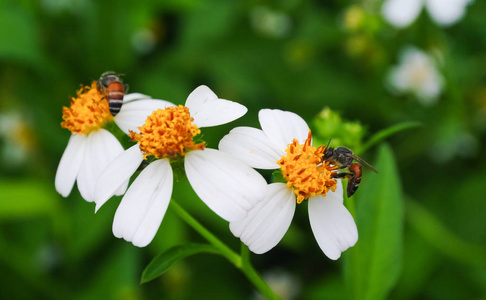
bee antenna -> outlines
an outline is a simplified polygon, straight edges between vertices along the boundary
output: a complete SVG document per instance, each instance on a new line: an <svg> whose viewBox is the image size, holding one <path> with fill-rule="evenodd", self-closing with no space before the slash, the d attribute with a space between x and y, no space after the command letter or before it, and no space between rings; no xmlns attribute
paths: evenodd
<svg viewBox="0 0 486 300"><path fill-rule="evenodd" d="M332 139L333 138L331 138L328 143L326 147L327 148L328 148L330 143Z"/></svg>

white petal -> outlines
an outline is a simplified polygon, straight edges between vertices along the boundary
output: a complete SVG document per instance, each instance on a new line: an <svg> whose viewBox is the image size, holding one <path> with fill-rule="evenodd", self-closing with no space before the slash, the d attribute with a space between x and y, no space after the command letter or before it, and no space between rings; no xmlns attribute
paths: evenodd
<svg viewBox="0 0 486 300"><path fill-rule="evenodd" d="M55 182L55 187L58 193L60 193L63 197L67 197L70 193L74 184L84 158L84 152L86 147L87 141L87 135L71 135L66 148L62 156L56 173Z"/></svg>
<svg viewBox="0 0 486 300"><path fill-rule="evenodd" d="M235 102L218 98L207 86L202 85L196 88L188 97L186 101L185 106L189 108L190 115L194 118L194 122L199 128L215 126L228 123L241 117L247 112L247 108L244 106Z"/></svg>
<svg viewBox="0 0 486 300"><path fill-rule="evenodd" d="M333 198L340 202L342 205L344 200L343 195L344 195L343 190L342 180L338 178L336 186L336 190L333 192L331 191L326 194L326 197Z"/></svg>
<svg viewBox="0 0 486 300"><path fill-rule="evenodd" d="M104 169L113 159L124 151L123 148L119 142L111 133L103 129L98 130L98 131L90 133L87 138L87 144L85 152L84 160L81 166L77 179L78 188L82 196L86 201L91 202L95 201L94 192L95 187L101 173Z"/></svg>
<svg viewBox="0 0 486 300"><path fill-rule="evenodd" d="M342 252L350 247L354 246L358 239L358 234L356 225L351 215L342 203L342 189L333 193L328 193L326 197L321 196L310 198L308 205L310 223L314 235L322 251L331 259L335 260L339 258Z"/></svg>
<svg viewBox="0 0 486 300"><path fill-rule="evenodd" d="M440 25L445 26L451 25L455 23L460 20L463 16L465 12L466 7L470 0L426 0L426 6L429 13L435 22Z"/></svg>
<svg viewBox="0 0 486 300"><path fill-rule="evenodd" d="M423 6L423 0L386 0L382 7L382 13L384 17L388 22L396 27L405 27L412 23L416 19L420 12Z"/></svg>
<svg viewBox="0 0 486 300"><path fill-rule="evenodd" d="M283 183L275 183L268 185L264 200L257 204L248 214L243 220L230 223L230 229L235 236L240 237L241 241L247 245L251 251L257 254L261 254L266 252L275 247L285 234L289 227L295 211L296 203L295 193Z"/></svg>
<svg viewBox="0 0 486 300"><path fill-rule="evenodd" d="M167 101L162 100L150 99L145 99L143 100L139 100L127 103L123 105L119 113L115 117L115 122L120 128L124 133L128 134L129 129L136 132L140 132L139 131L138 127L141 127L145 122L148 116L152 115L152 112L158 109L164 109L167 107L176 106L172 103Z"/></svg>
<svg viewBox="0 0 486 300"><path fill-rule="evenodd" d="M110 198L116 193L123 194L125 191L128 180L140 165L143 160L143 155L141 152L138 143L120 154L103 170L95 186L94 199L96 203L95 212Z"/></svg>
<svg viewBox="0 0 486 300"><path fill-rule="evenodd" d="M116 237L123 238L128 241L139 247L143 247L149 244L154 237L161 223L169 204L173 185L173 173L168 159L162 159L151 163L147 168L145 168L133 183L123 198L115 214L113 226L113 232Z"/></svg>
<svg viewBox="0 0 486 300"><path fill-rule="evenodd" d="M150 96L139 93L128 93L130 94L125 94L123 98L123 102L124 104L132 101L146 99L151 99L151 97Z"/></svg>
<svg viewBox="0 0 486 300"><path fill-rule="evenodd" d="M205 204L222 218L228 221L235 221L243 219L251 208L262 199L267 185L265 179L256 171L241 161L236 159L221 151L206 148L205 150L192 151L186 154L185 161L185 168L188 180L196 193Z"/></svg>
<svg viewBox="0 0 486 300"><path fill-rule="evenodd" d="M286 111L282 111L277 109L262 109L259 113L259 121L263 131L275 146L283 152L294 139L298 140L301 145L307 139L309 132L309 128L306 123L301 117L294 113Z"/></svg>
<svg viewBox="0 0 486 300"><path fill-rule="evenodd" d="M237 127L230 131L231 132L222 138L219 144L219 149L224 152L229 154L243 161L254 168L265 169L276 169L280 166L276 163L285 153L281 150L276 148L276 147L269 139L262 130L249 127Z"/></svg>

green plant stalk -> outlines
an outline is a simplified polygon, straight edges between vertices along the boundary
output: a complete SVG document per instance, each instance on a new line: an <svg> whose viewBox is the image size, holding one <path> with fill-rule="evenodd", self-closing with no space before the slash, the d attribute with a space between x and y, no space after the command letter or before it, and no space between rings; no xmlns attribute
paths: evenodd
<svg viewBox="0 0 486 300"><path fill-rule="evenodd" d="M422 123L414 121L408 121L410 122L405 122L398 124L392 126L384 129L376 133L362 146L355 152L358 156L365 152L373 146L384 140L388 137L398 132L406 130L412 128L420 127Z"/></svg>
<svg viewBox="0 0 486 300"><path fill-rule="evenodd" d="M242 255L240 256L222 242L188 213L178 204L175 201L171 200L170 207L190 226L205 238L209 242L219 250L220 250L222 255L236 267L242 271L245 275L253 284L262 295L268 299L280 299L256 271L251 264L249 258L249 252L246 246L242 245Z"/></svg>

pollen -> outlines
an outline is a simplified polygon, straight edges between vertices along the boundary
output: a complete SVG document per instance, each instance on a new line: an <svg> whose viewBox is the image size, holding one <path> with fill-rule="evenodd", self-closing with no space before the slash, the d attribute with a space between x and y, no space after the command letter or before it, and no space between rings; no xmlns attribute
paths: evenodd
<svg viewBox="0 0 486 300"><path fill-rule="evenodd" d="M63 107L63 121L60 126L69 129L73 135L75 133L80 134L86 134L99 129L107 122L113 121L113 117L109 110L109 105L107 100L103 98L103 94L98 91L96 87L96 82L92 82L91 86L82 86L77 92L77 98L71 97L71 107Z"/></svg>
<svg viewBox="0 0 486 300"><path fill-rule="evenodd" d="M325 150L325 146L315 147L311 146L311 133L310 131L308 137L302 146L296 138L287 146L286 153L277 163L281 166L282 173L287 182L287 186L293 187L295 193L297 198L297 203L300 204L304 200L318 195L325 196L329 190L335 191L336 187L336 180L331 178L337 168L331 165L326 161L321 161Z"/></svg>
<svg viewBox="0 0 486 300"><path fill-rule="evenodd" d="M200 143L196 144L192 139L201 132L195 124L191 124L194 120L190 115L188 108L181 105L174 107L169 107L165 109L159 109L153 112L147 119L144 125L139 127L140 133L130 131L129 135L133 141L137 141L142 152L145 158L152 155L156 158L163 158L167 157L172 158L185 155L188 151L195 150L203 150L205 147L205 143Z"/></svg>

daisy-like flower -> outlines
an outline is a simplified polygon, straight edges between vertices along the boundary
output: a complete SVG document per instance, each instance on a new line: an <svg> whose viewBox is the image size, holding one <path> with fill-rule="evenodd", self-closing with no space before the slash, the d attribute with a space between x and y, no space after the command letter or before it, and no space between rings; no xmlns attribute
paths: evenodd
<svg viewBox="0 0 486 300"><path fill-rule="evenodd" d="M432 18L439 26L448 26L454 24L462 18L465 12L466 7L472 0L386 0L382 7L382 14L387 21L396 27L405 27L411 24L417 17L421 11L424 5Z"/></svg>
<svg viewBox="0 0 486 300"><path fill-rule="evenodd" d="M242 160L252 167L260 169L280 169L287 183L273 183L268 186L263 200L258 203L243 220L230 222L230 230L246 244L252 252L259 254L265 253L277 245L284 235L289 227L297 205L308 198L308 208L311 228L318 243L323 252L331 259L338 259L343 251L354 245L358 238L357 228L352 217L343 204L343 190L340 180L334 180L331 176L337 168L322 160L325 146L316 147L312 146L310 130L305 121L296 114L279 110L262 109L259 113L259 120L262 130L248 127L238 127L234 129L220 141L219 149Z"/></svg>
<svg viewBox="0 0 486 300"><path fill-rule="evenodd" d="M388 77L388 81L392 89L393 89L398 93L413 93L423 105L430 105L436 103L443 87L443 80L435 65L434 59L417 48L409 46L402 51L400 59L399 65L391 68Z"/></svg>
<svg viewBox="0 0 486 300"><path fill-rule="evenodd" d="M128 133L130 129L134 130L144 122L147 116L157 107L164 105L165 101L152 99L142 94L134 93L125 95L124 102L120 112L114 117L110 114L108 102L96 87L96 81L89 86L83 86L77 93L77 98L71 98L71 107L63 107L63 121L61 126L71 131L71 135L58 167L55 179L55 188L62 196L66 197L70 194L75 182L83 198L89 202L94 202L94 190L95 184L101 172L110 162L113 158L124 151L123 147L113 134L102 127L113 121L123 131ZM117 191L117 194L123 194L126 189L128 182Z"/></svg>
<svg viewBox="0 0 486 300"><path fill-rule="evenodd" d="M172 104L161 107L152 113L140 129L139 133L131 132L130 135L137 143L116 158L103 172L96 186L95 198L98 209L129 179L144 159L154 160L139 175L125 194L115 214L113 225L113 232L116 237L124 239L139 247L144 247L152 241L162 221L170 200L173 186L173 166L184 166L187 178L196 193L205 204L226 221L235 221L243 219L251 208L261 199L266 187L266 182L260 174L244 163L223 152L205 147L205 143L195 143L195 137L201 132L199 128L220 125L230 122L244 115L247 111L246 107L231 101L220 99L206 86L199 86L188 96L185 106Z"/></svg>

